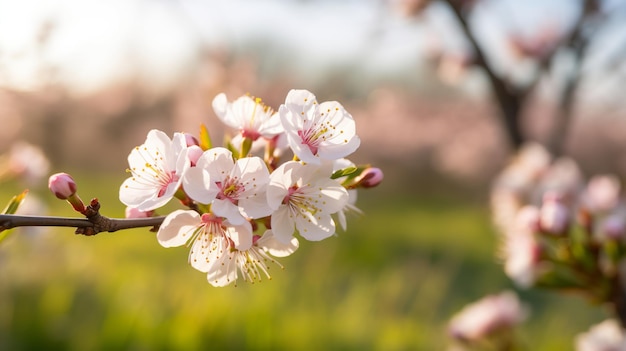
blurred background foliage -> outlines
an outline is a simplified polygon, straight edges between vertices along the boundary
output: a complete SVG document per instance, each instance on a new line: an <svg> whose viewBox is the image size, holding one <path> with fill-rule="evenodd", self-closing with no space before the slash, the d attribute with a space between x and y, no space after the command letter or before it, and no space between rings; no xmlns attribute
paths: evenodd
<svg viewBox="0 0 626 351"><path fill-rule="evenodd" d="M363 193L359 203L366 216L350 219L348 231L323 242L303 242L297 253L280 261L286 269L272 272L272 280L217 289L210 286L203 275L186 264L187 251L183 249L163 249L146 229L103 234L93 237L76 237L70 228L38 232L22 231L3 245L0 257L0 337L2 349L13 350L67 349L72 350L98 349L161 350L184 349L207 349L300 350L319 349L363 350L444 350L448 344L446 325L449 318L463 306L485 294L513 287L501 270L494 256L496 241L489 219L489 212L482 201L453 197L436 197L389 183ZM559 296L539 291L521 291L521 297L531 306L532 314L521 330L521 336L537 350L570 349L574 335L586 329L590 323L602 319L603 311L572 296ZM123 211L113 192L101 190L114 188L124 177L83 174L76 176L82 196L98 193L105 212L118 217ZM72 215L56 198L50 200L51 214Z"/></svg>
<svg viewBox="0 0 626 351"><path fill-rule="evenodd" d="M549 143L566 128L559 119L564 78L574 72L578 83L562 152L576 159L585 173L626 172L625 105L619 89L625 80L626 31L622 25L626 12L620 1L597 1L603 27L595 32L581 68L572 64L568 37L589 1L385 1L243 1L221 2L181 1L43 2L31 0L18 3L0 0L0 150L6 154L25 149L24 142L41 147L50 163L28 160L40 174L31 177L18 167L0 186L0 199L7 201L27 187L31 189L23 210L30 214L74 216L69 207L53 198L45 188L45 175L60 171L72 173L84 200L98 196L106 216L121 217L124 212L116 193L125 176L127 152L143 141L149 128L196 133L200 123L206 123L217 142L224 132L209 105L216 93L224 92L232 99L248 91L276 109L292 87L310 89L320 101L339 100L356 119L362 146L351 159L357 163L371 162L385 170L384 185L359 194L358 205L366 214L349 218L348 231L320 243L302 242L297 254L280 260L286 269L274 272L270 282L217 289L206 283L205 276L187 265L185 249L162 249L147 229L75 238L72 229L21 228L0 246L0 350L87 349L166 350L174 349L341 350L438 350L447 348L446 322L460 308L486 294L516 287L503 274L497 257L498 243L488 207L489 183L514 151L490 83L450 9L459 8L489 59L488 63L507 88L522 86L524 107L518 119L525 139ZM572 337L605 318L604 311L577 298L533 290L519 292L532 311L520 334L532 350L572 349ZM6 170L17 166L4 157Z"/></svg>

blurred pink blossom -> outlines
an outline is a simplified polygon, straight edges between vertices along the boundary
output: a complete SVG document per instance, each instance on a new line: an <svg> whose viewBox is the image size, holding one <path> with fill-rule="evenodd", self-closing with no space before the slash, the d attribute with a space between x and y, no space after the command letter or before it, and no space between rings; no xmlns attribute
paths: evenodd
<svg viewBox="0 0 626 351"><path fill-rule="evenodd" d="M525 320L528 314L526 308L523 307L516 295L510 291L506 291L496 295L491 295L469 305L464 308L452 318L449 324L449 332L455 339L466 342L472 342L487 338L501 331L510 330L518 324Z"/></svg>
<svg viewBox="0 0 626 351"><path fill-rule="evenodd" d="M541 248L534 234L538 231L540 215L539 209L533 206L526 206L518 212L513 226L504 239L504 269L506 273L515 283L521 287L527 288L533 285L536 280L540 267L540 260Z"/></svg>
<svg viewBox="0 0 626 351"><path fill-rule="evenodd" d="M592 177L588 183L582 199L584 205L592 212L603 212L608 211L615 207L618 204L620 195L621 187L619 180L616 176L610 175L600 175Z"/></svg>
<svg viewBox="0 0 626 351"><path fill-rule="evenodd" d="M13 145L9 153L9 171L18 177L25 180L28 183L35 184L49 174L50 163L42 150L36 146L20 140Z"/></svg>
<svg viewBox="0 0 626 351"><path fill-rule="evenodd" d="M540 229L545 232L550 234L559 235L564 234L569 225L571 218L570 209L564 204L562 196L556 192L547 192L544 196L544 200L540 210Z"/></svg>
<svg viewBox="0 0 626 351"><path fill-rule="evenodd" d="M575 343L577 351L622 351L626 350L626 337L623 329L615 319L608 319L590 328L590 330L577 336Z"/></svg>

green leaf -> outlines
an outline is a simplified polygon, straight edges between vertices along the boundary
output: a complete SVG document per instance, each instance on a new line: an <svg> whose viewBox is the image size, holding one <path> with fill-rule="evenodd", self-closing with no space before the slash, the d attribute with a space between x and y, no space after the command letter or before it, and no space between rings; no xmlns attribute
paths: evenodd
<svg viewBox="0 0 626 351"><path fill-rule="evenodd" d="M208 131L207 127L203 124L202 125L201 123L200 128L199 139L200 145L199 145L202 150L207 150L211 148L212 147L212 143Z"/></svg>
<svg viewBox="0 0 626 351"><path fill-rule="evenodd" d="M351 175L352 174L358 170L358 168L356 167L347 167L347 168L336 171L331 175L331 179L337 179L342 177Z"/></svg>
<svg viewBox="0 0 626 351"><path fill-rule="evenodd" d="M21 193L13 197L2 212L4 214L14 214L22 203L28 193L28 188ZM0 230L0 243L8 237L11 232L12 234L12 229L7 230Z"/></svg>

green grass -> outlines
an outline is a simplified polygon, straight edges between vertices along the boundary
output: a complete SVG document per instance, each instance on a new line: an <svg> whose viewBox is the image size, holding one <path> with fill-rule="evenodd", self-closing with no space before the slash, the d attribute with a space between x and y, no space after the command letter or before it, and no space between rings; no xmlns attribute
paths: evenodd
<svg viewBox="0 0 626 351"><path fill-rule="evenodd" d="M0 245L0 350L40 350L44 349L97 350L123 349L127 350L228 349L270 350L443 350L449 345L445 327L448 319L465 305L487 294L513 288L495 260L496 237L490 224L487 206L467 200L426 199L382 188L362 192L359 203L366 216L349 218L348 231L321 242L301 242L301 247L294 255L279 260L286 268L273 270L272 280L252 285L240 282L237 287L215 288L208 284L204 275L188 266L186 248L163 249L147 229L104 234L93 237L74 236L71 228L55 229L41 233L17 232ZM603 312L578 298L537 291L521 291L521 295L533 313L520 333L532 350L571 349L573 336L603 318ZM122 216L123 210L117 199L117 187L125 175L111 177L76 177L84 200L98 194L105 215ZM39 195L49 201L53 215L72 215L70 208L43 191ZM14 183L0 189L0 199L7 200L21 189Z"/></svg>

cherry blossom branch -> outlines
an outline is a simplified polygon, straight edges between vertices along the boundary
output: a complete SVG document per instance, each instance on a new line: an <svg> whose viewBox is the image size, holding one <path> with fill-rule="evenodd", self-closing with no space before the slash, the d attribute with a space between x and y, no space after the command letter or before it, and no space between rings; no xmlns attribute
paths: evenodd
<svg viewBox="0 0 626 351"><path fill-rule="evenodd" d="M17 227L32 226L76 227L75 233L88 236L92 236L102 232L114 232L120 230L145 227L151 227L155 228L161 225L165 217L161 216L159 217L139 218L123 219L111 218L101 215L99 212L100 205L97 199L93 199L85 211L86 218L53 217L49 216L31 216L7 214L0 214L0 231Z"/></svg>
<svg viewBox="0 0 626 351"><path fill-rule="evenodd" d="M5 230L18 227L34 226L69 227L73 227L82 229L89 228L99 228L95 234L105 231L110 232L126 229L158 226L164 221L165 216L133 219L122 219L102 217L105 218L106 225L102 225L102 222L96 224L88 219L64 217L40 216L15 215L7 214L0 214L0 230Z"/></svg>

